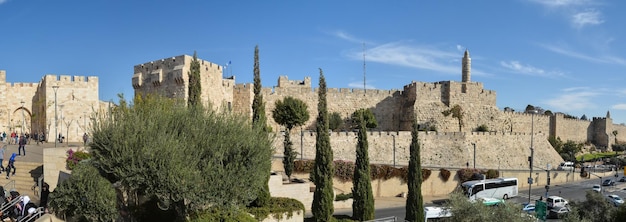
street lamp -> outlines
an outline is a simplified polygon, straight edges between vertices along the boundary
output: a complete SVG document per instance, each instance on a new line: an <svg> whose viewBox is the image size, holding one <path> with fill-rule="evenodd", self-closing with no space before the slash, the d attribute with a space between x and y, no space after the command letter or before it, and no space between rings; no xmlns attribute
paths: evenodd
<svg viewBox="0 0 626 222"><path fill-rule="evenodd" d="M528 180L529 185L528 202L530 205L531 201L531 191L533 180L532 176L533 170L534 146L533 148L534 134L534 116L537 112L537 110L531 110L527 112L530 112L531 114L531 145L530 147L531 155L529 158L530 172Z"/></svg>
<svg viewBox="0 0 626 222"><path fill-rule="evenodd" d="M476 145L475 143L471 143L473 146L473 168L476 169Z"/></svg>
<svg viewBox="0 0 626 222"><path fill-rule="evenodd" d="M393 166L396 167L396 138L394 134L392 134L393 140Z"/></svg>
<svg viewBox="0 0 626 222"><path fill-rule="evenodd" d="M52 86L53 90L54 90L55 98L55 134L53 138L54 138L55 143L55 147L57 147L57 140L58 130L57 128L58 124L57 107L57 91L59 87L60 86ZM48 137L49 139L49 134Z"/></svg>
<svg viewBox="0 0 626 222"><path fill-rule="evenodd" d="M304 133L302 127L301 128L301 142L300 140L301 144L301 153L300 151L301 157L301 162L303 159L303 137Z"/></svg>
<svg viewBox="0 0 626 222"><path fill-rule="evenodd" d="M26 102L22 101L21 102L22 117L22 121L21 134L24 135L25 120L24 113L24 103Z"/></svg>

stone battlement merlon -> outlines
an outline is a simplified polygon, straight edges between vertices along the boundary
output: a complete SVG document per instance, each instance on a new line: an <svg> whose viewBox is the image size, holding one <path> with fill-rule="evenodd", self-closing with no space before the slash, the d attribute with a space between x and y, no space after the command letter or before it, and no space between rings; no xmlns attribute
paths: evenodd
<svg viewBox="0 0 626 222"><path fill-rule="evenodd" d="M288 76L279 76L278 81L277 87L285 88L292 87L305 87L311 88L311 77L305 77L304 80L290 80L289 81Z"/></svg>
<svg viewBox="0 0 626 222"><path fill-rule="evenodd" d="M96 76L86 76L88 77L82 76L58 75L56 75L46 74L42 80L42 81L49 85L54 85L57 83L96 83L97 85L99 78Z"/></svg>
<svg viewBox="0 0 626 222"><path fill-rule="evenodd" d="M21 82L18 82L14 83L6 83L7 87L17 88L34 87L38 87L38 84L36 83L29 83Z"/></svg>
<svg viewBox="0 0 626 222"><path fill-rule="evenodd" d="M134 73L142 73L154 70L161 69L176 69L177 65L181 67L188 63L190 64L193 59L193 56L185 55L176 56L152 61L137 65L134 66ZM200 65L206 69L210 68L218 70L222 70L222 66L205 60L198 58Z"/></svg>

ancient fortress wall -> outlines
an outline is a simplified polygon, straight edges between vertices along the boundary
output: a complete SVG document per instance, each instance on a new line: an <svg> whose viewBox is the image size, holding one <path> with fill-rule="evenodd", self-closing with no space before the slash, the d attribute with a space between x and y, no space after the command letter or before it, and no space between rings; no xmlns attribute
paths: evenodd
<svg viewBox="0 0 626 222"><path fill-rule="evenodd" d="M558 113L552 116L553 134L556 138L560 138L563 142L568 141L582 142L591 141L593 138L593 124L591 121L565 118L563 114Z"/></svg>
<svg viewBox="0 0 626 222"><path fill-rule="evenodd" d="M89 130L90 116L97 111L100 105L99 94L99 79L95 76L86 76L54 75L45 75L41 80L38 92L36 96L40 98L35 109L39 109L40 115L36 116L33 121L33 131L46 132L48 136L48 142L54 142L55 135L61 134L71 141L82 141L82 135ZM58 122L55 125L55 91L53 86L58 86L56 93L56 113ZM37 125L40 123L44 125Z"/></svg>
<svg viewBox="0 0 626 222"><path fill-rule="evenodd" d="M528 169L527 156L530 156L530 149L531 133L475 132L470 133L460 132L443 133L431 132L419 132L418 136L421 147L421 164L430 167L466 167L466 163L473 167L474 149L472 143L476 143L476 167L484 169L496 169L500 168L517 169ZM369 155L371 163L389 164L404 165L408 165L410 151L411 133L406 131L396 132L377 132L368 132ZM342 160L355 161L356 153L357 135L353 132L333 132L330 137L335 160ZM547 133L535 133L533 146L535 151L535 166L544 167L548 164L556 166L563 160L547 141ZM294 150L299 153L303 152L303 159L315 159L315 150L316 132L306 132L302 134L296 133L290 135ZM281 157L284 149L282 136L277 136L274 141L275 155ZM296 158L302 158L299 154Z"/></svg>
<svg viewBox="0 0 626 222"><path fill-rule="evenodd" d="M80 141L88 123L86 117L92 114L99 101L98 77L73 76L65 75L58 76L52 75L46 75L37 83L6 83L6 71L0 71L0 94L5 97L0 104L0 125L3 132L9 133L13 131L23 133L45 132L48 136L48 142L54 142L55 126L58 131L72 141ZM58 124L55 124L55 94L52 86L58 86L57 95L57 108Z"/></svg>
<svg viewBox="0 0 626 222"><path fill-rule="evenodd" d="M188 83L189 79L188 75L193 57L186 55L182 55L165 59L157 60L134 66L134 74L132 78L132 84L136 93L149 94L155 93L172 98L178 98L186 100L188 96ZM220 65L199 59L200 67L201 97L205 106L212 105L214 109L218 110L227 109L232 106L233 96L233 88L235 84L234 78L224 79L222 73L223 69Z"/></svg>
<svg viewBox="0 0 626 222"><path fill-rule="evenodd" d="M378 121L380 129L391 129L397 127L393 125L395 116L398 109L396 100L398 99L393 96L399 92L396 90L370 90L339 88L327 88L328 113L338 112L344 120L355 111L361 108L369 108L374 112ZM306 103L310 114L310 118L303 126L304 129L314 129L315 120L318 112L317 108L318 100L318 89L312 89L310 84L304 84L294 85L292 80L289 80L285 75L279 79L279 85L288 86L288 87L263 88L263 97L266 104L266 115L270 126L277 131L282 128L273 120L271 111L275 108L276 101L281 100L287 96L290 96L301 100ZM237 88L237 91L242 91L245 95L241 95L241 98L246 98L248 91L242 90L243 86ZM249 88L254 87L250 83ZM307 82L306 81L294 81L297 82Z"/></svg>

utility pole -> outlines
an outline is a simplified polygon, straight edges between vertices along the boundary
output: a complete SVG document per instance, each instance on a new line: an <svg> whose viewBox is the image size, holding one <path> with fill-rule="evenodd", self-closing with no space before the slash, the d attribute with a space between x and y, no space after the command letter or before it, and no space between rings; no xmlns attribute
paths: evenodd
<svg viewBox="0 0 626 222"><path fill-rule="evenodd" d="M534 139L534 114L538 111L534 110L532 110L528 112L532 113L531 114L531 144L530 148L531 154L529 158L528 158L530 169L530 171L528 181L529 185L528 202L530 205L531 201L531 190L533 182L532 173L533 173L534 149L533 143Z"/></svg>
<svg viewBox="0 0 626 222"><path fill-rule="evenodd" d="M546 191L545 195L546 199L549 197L548 192L549 192L550 184L550 178L551 180L550 175L551 165L549 164L547 164L547 183L545 187Z"/></svg>
<svg viewBox="0 0 626 222"><path fill-rule="evenodd" d="M473 168L476 169L476 145L475 143L471 143L473 146Z"/></svg>
<svg viewBox="0 0 626 222"><path fill-rule="evenodd" d="M55 147L57 147L57 140L58 130L57 128L58 124L57 107L57 91L59 87L60 86L52 86L53 90L54 90L55 98L55 134L53 138L54 138L55 143ZM50 138L48 134L48 139Z"/></svg>

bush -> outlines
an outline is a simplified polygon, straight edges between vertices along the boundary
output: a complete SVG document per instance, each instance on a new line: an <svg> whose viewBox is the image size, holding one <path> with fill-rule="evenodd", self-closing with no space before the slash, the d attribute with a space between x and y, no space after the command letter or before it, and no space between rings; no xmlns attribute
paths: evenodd
<svg viewBox="0 0 626 222"><path fill-rule="evenodd" d="M78 163L79 162L82 160L83 160L91 158L91 154L84 151L76 151L76 152L71 149L70 148L67 152L68 155L66 161L66 168L69 170L73 170Z"/></svg>
<svg viewBox="0 0 626 222"><path fill-rule="evenodd" d="M245 211L235 210L220 208L214 207L216 208L211 208L193 216L189 221L194 222L210 222L214 221L229 222L256 222L257 220Z"/></svg>
<svg viewBox="0 0 626 222"><path fill-rule="evenodd" d="M476 128L477 133L478 132L486 132L490 129L487 128L489 127L484 124L481 125Z"/></svg>
<svg viewBox="0 0 626 222"><path fill-rule="evenodd" d="M443 168L441 168L439 174L439 175L445 183L446 182L448 181L451 174L452 173L448 170Z"/></svg>
<svg viewBox="0 0 626 222"><path fill-rule="evenodd" d="M335 201L342 201L347 200L353 198L353 197L352 193L345 194L343 193L341 194L337 194L335 198Z"/></svg>
<svg viewBox="0 0 626 222"><path fill-rule="evenodd" d="M498 178L499 176L499 171L492 169L488 169L490 170L487 170L486 174L486 178L489 179Z"/></svg>
<svg viewBox="0 0 626 222"><path fill-rule="evenodd" d="M304 214L305 210L303 203L295 199L280 197L271 197L269 202L267 206L261 207L255 207L247 208L247 212L253 215L259 222L266 218L271 213L276 219L281 220L284 213L287 213L287 215L290 219L293 215L293 212L298 211L302 211Z"/></svg>
<svg viewBox="0 0 626 222"><path fill-rule="evenodd" d="M334 164L335 174L334 176L338 179L343 182L347 182L352 180L354 172L355 166L356 165L352 162L351 162L339 160L333 162Z"/></svg>

